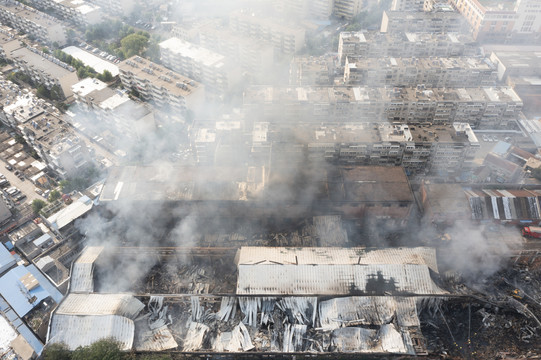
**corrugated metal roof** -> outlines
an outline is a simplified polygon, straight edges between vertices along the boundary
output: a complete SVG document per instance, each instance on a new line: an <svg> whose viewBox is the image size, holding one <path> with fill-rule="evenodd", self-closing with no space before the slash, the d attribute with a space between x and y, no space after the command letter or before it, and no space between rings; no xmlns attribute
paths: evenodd
<svg viewBox="0 0 541 360"><path fill-rule="evenodd" d="M274 247L242 247L239 252L238 261L238 265L270 265L275 264L286 265L290 264L301 265L364 265L387 264L405 264L426 265L435 272L438 272L435 249L423 247L411 248L402 248L378 250L368 250L362 247L352 248L324 247L300 248Z"/></svg>
<svg viewBox="0 0 541 360"><path fill-rule="evenodd" d="M164 351L169 349L173 349L179 347L171 332L166 325L160 327L152 330L148 325L148 319L145 317L135 322L135 326L134 349L138 351Z"/></svg>
<svg viewBox="0 0 541 360"><path fill-rule="evenodd" d="M11 267L16 263L15 259L2 243L1 245L0 243L0 275Z"/></svg>
<svg viewBox="0 0 541 360"><path fill-rule="evenodd" d="M44 299L50 296L58 303L62 299L62 295L41 273L33 264L26 267L21 265L8 272L0 278L0 293L20 317L24 316ZM39 285L31 290L27 290L20 279L29 273L38 281Z"/></svg>
<svg viewBox="0 0 541 360"><path fill-rule="evenodd" d="M144 309L145 305L140 301L130 295L122 294L69 294L57 309L56 314L61 315L118 315L134 319Z"/></svg>
<svg viewBox="0 0 541 360"><path fill-rule="evenodd" d="M411 344L411 339L405 336L407 333L399 332L393 324L385 324L378 330L354 327L350 327L333 330L331 337L331 344L336 347L338 352L351 352L407 354L416 355L412 346L409 346L408 339Z"/></svg>
<svg viewBox="0 0 541 360"><path fill-rule="evenodd" d="M391 322L396 317L398 326L403 327L416 326L420 326L416 308L416 299L409 297L367 296L361 297L350 297L336 298L321 302L318 308L318 312L320 327L327 330L348 326L363 325L376 325L380 326Z"/></svg>
<svg viewBox="0 0 541 360"><path fill-rule="evenodd" d="M387 292L396 295L403 293L423 295L424 294L442 294L446 293L433 282L427 265L396 264L374 265L280 265L273 264L271 265L238 265L238 271L237 294L250 295L345 295L357 292L370 295L382 295Z"/></svg>
<svg viewBox="0 0 541 360"><path fill-rule="evenodd" d="M490 189L484 189L482 190L469 190L465 191L469 201L473 219L480 220L510 220L519 219L532 220L541 218L541 209L537 192L526 190L512 190Z"/></svg>
<svg viewBox="0 0 541 360"><path fill-rule="evenodd" d="M93 279L93 269L95 260L97 259L103 250L103 247L87 247L78 259L74 263L72 269L70 288L70 292L92 292L94 288Z"/></svg>
<svg viewBox="0 0 541 360"><path fill-rule="evenodd" d="M88 212L93 207L93 203L91 199L86 196L82 196L81 198L49 217L46 221L51 224L52 228L59 230L69 224L76 219Z"/></svg>
<svg viewBox="0 0 541 360"><path fill-rule="evenodd" d="M55 314L52 318L48 343L65 343L72 351L80 346L87 346L103 338L112 338L118 341L122 350L129 350L133 347L134 331L134 322L126 317L115 315L91 316L63 315Z"/></svg>

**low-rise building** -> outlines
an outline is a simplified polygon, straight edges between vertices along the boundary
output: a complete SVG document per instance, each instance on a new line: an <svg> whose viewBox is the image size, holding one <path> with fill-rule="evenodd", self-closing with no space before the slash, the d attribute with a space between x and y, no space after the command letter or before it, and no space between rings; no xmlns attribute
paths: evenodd
<svg viewBox="0 0 541 360"><path fill-rule="evenodd" d="M217 95L222 96L226 93L240 81L240 70L231 61L224 56L177 38L171 38L164 41L159 44L161 50L162 62L166 67L178 73L195 81L203 83L207 92Z"/></svg>
<svg viewBox="0 0 541 360"><path fill-rule="evenodd" d="M413 58L435 57L476 56L479 52L479 44L475 42L470 34L452 33L448 33L410 32L406 30L408 32L400 32L382 33L374 31L370 32L341 32L339 37L338 54L341 64L345 63L346 57L351 56L357 57L376 58L394 57Z"/></svg>
<svg viewBox="0 0 541 360"><path fill-rule="evenodd" d="M35 82L43 85L49 89L49 90L56 86L61 93L60 96L68 97L72 95L71 86L79 81L75 68L61 62L52 56L44 53L32 47L22 47L11 52L9 57L14 63L18 70L23 72L29 76Z"/></svg>
<svg viewBox="0 0 541 360"><path fill-rule="evenodd" d="M440 6L429 12L388 11L384 11L381 24L380 32L415 32L444 33L466 33L470 31L467 23L460 13L456 12L449 4L439 4Z"/></svg>
<svg viewBox="0 0 541 360"><path fill-rule="evenodd" d="M119 64L120 78L124 87L128 89L137 91L144 100L151 101L160 107L167 105L176 110L184 114L188 111L195 112L201 108L205 99L205 93L203 85L191 79L181 75L155 63L137 56L133 56Z"/></svg>
<svg viewBox="0 0 541 360"><path fill-rule="evenodd" d="M89 0L89 2L98 6L102 9L102 12L119 16L129 17L132 13L135 7L136 1L132 0Z"/></svg>
<svg viewBox="0 0 541 360"><path fill-rule="evenodd" d="M409 87L423 84L428 88L459 87L475 87L496 85L497 77L496 68L488 59L459 57L451 58L393 58L353 58L347 57L344 72L344 83L351 85L364 84L376 87L391 86L402 86Z"/></svg>
<svg viewBox="0 0 541 360"><path fill-rule="evenodd" d="M8 25L20 31L25 33L39 41L50 44L55 43L61 46L65 44L67 40L64 28L60 22L56 18L13 0L2 0L0 3L0 20L4 25Z"/></svg>

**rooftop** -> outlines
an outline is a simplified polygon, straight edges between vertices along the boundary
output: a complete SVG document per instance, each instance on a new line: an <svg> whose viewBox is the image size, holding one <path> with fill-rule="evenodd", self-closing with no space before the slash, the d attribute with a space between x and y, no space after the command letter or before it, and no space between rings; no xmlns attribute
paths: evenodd
<svg viewBox="0 0 541 360"><path fill-rule="evenodd" d="M69 46L61 50L64 52L83 62L86 65L91 67L99 73L104 73L102 72L106 70L110 72L114 76L118 76L119 72L118 66L89 52L74 46Z"/></svg>
<svg viewBox="0 0 541 360"><path fill-rule="evenodd" d="M20 317L24 316L43 300L51 296L55 302L59 303L63 296L41 273L34 265L25 266L21 265L11 270L0 278L0 293ZM29 273L36 282L35 286L27 288L21 279L29 278Z"/></svg>
<svg viewBox="0 0 541 360"><path fill-rule="evenodd" d="M52 56L43 55L37 50L33 51L29 50L32 48L23 47L16 50L12 51L12 57L26 63L30 67L43 73L47 74L52 77L60 79L70 74L76 70L72 67L62 63L65 66L61 66L58 60L54 61Z"/></svg>
<svg viewBox="0 0 541 360"><path fill-rule="evenodd" d="M173 53L173 54L192 59L195 62L203 64L205 66L218 68L223 66L225 59L225 57L210 50L196 45L178 38L173 37L160 43L159 45L163 50L167 50Z"/></svg>
<svg viewBox="0 0 541 360"><path fill-rule="evenodd" d="M86 78L72 86L72 91L79 96L83 97L96 90L101 90L106 88L107 84L97 79L93 78Z"/></svg>
<svg viewBox="0 0 541 360"><path fill-rule="evenodd" d="M121 71L134 75L139 81L141 80L147 82L158 89L165 89L171 93L182 96L187 96L192 93L195 89L203 87L201 84L193 80L170 70L162 66L137 56L134 56L123 61L118 65L120 70Z"/></svg>

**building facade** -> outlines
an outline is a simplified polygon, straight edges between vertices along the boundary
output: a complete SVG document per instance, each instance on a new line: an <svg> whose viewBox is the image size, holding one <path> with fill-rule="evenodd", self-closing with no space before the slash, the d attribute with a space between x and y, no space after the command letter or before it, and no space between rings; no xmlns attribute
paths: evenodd
<svg viewBox="0 0 541 360"><path fill-rule="evenodd" d="M345 65L343 82L350 85L361 84L377 87L394 86L412 87L422 83L429 88L456 87L469 87L492 86L496 85L497 77L496 67L487 59L458 57L452 58L396 58L392 57L380 59L376 58L351 58L347 57Z"/></svg>
<svg viewBox="0 0 541 360"><path fill-rule="evenodd" d="M4 0L0 2L0 20L4 25L8 25L20 31L25 33L41 42L49 44L56 43L61 46L66 44L67 40L63 25L58 20L51 16L28 6L24 5L19 2L11 0Z"/></svg>
<svg viewBox="0 0 541 360"><path fill-rule="evenodd" d="M479 53L479 46L470 35L465 34L453 33L440 34L438 33L424 33L402 32L389 33L371 32L341 32L339 39L338 54L341 64L345 63L346 57L350 56L368 58L402 57L407 58L441 57L474 56Z"/></svg>
<svg viewBox="0 0 541 360"><path fill-rule="evenodd" d="M448 4L430 12L387 11L384 11L382 19L380 32L406 32L451 33L468 33L469 29L468 24L459 12L455 12Z"/></svg>
<svg viewBox="0 0 541 360"><path fill-rule="evenodd" d="M184 114L188 111L194 112L202 108L205 97L205 93L203 85L189 78L183 76L155 63L137 56L134 56L118 64L120 73L119 76L125 88L137 91L145 100L153 102L160 107L167 105L176 110Z"/></svg>

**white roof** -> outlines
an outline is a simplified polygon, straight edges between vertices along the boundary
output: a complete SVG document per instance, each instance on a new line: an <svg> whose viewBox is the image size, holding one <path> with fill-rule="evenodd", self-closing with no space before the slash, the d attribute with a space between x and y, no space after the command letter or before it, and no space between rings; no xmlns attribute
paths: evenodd
<svg viewBox="0 0 541 360"><path fill-rule="evenodd" d="M92 292L94 287L93 280L93 269L94 263L103 250L103 247L87 247L80 257L74 262L72 269L70 288L70 292Z"/></svg>
<svg viewBox="0 0 541 360"><path fill-rule="evenodd" d="M86 213L93 207L93 203L91 199L87 196L83 196L75 201L73 203L54 214L47 219L52 228L59 230L61 229Z"/></svg>
<svg viewBox="0 0 541 360"><path fill-rule="evenodd" d="M192 59L194 62L201 63L206 66L213 66L220 67L225 57L208 49L198 46L194 44L175 37L173 37L158 44L162 50L168 50L177 55Z"/></svg>
<svg viewBox="0 0 541 360"><path fill-rule="evenodd" d="M248 247L240 248L237 264L242 265L288 264L307 265L351 265L400 264L427 265L433 271L438 272L436 260L436 253L434 249L425 247L409 248L397 248L377 250L368 250L362 247L350 248L328 247L288 248L284 247Z"/></svg>
<svg viewBox="0 0 541 360"><path fill-rule="evenodd" d="M396 295L400 293L419 294L439 294L446 293L431 280L430 270L438 273L435 250L423 247L376 250L367 250L363 248L342 248L324 247L302 248L268 247L242 247L238 254L238 271L237 294L264 295L282 295L289 294L302 295L351 294L358 292L369 295L377 295L389 292Z"/></svg>
<svg viewBox="0 0 541 360"><path fill-rule="evenodd" d="M435 294L445 294L443 290L438 288L431 278L428 266L424 265L396 264L372 265L279 265L238 265L238 271L237 294L252 295L345 295L357 292L365 294L377 294L390 293L396 295L402 293L422 295Z"/></svg>
<svg viewBox="0 0 541 360"><path fill-rule="evenodd" d="M58 308L56 312L57 315L76 315L80 316L89 315L118 315L133 319L141 312L145 306L142 302L130 295L124 294L69 294L64 300Z"/></svg>
<svg viewBox="0 0 541 360"><path fill-rule="evenodd" d="M92 78L86 78L81 81L73 85L72 86L72 91L80 96L84 96L83 97L96 90L101 90L107 87L107 84L98 79Z"/></svg>
<svg viewBox="0 0 541 360"><path fill-rule="evenodd" d="M10 347L11 341L17 337L17 334L13 328L7 320L0 314L0 354L5 354Z"/></svg>
<svg viewBox="0 0 541 360"><path fill-rule="evenodd" d="M357 297L351 297L336 298L329 300L320 302L318 309L318 318L320 323L320 327L326 330L336 329L347 326L364 325L376 325L380 326L391 322L396 317L396 324L400 327L410 327L421 326L417 314L416 303L416 299L412 297L369 296Z"/></svg>
<svg viewBox="0 0 541 360"><path fill-rule="evenodd" d="M103 338L112 338L120 343L121 350L129 350L133 347L134 331L134 323L132 319L117 315L89 316L65 315L55 314L52 319L50 327L49 339L48 343L65 343L72 351L80 346L87 346Z"/></svg>
<svg viewBox="0 0 541 360"><path fill-rule="evenodd" d="M415 351L409 334L405 331L399 332L392 323L381 326L378 330L354 327L341 328L333 331L331 335L331 345L335 347L337 352L351 352L408 354L415 355ZM379 341L374 341L375 338Z"/></svg>

